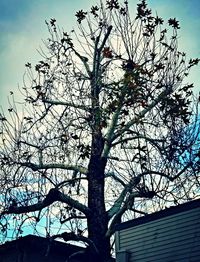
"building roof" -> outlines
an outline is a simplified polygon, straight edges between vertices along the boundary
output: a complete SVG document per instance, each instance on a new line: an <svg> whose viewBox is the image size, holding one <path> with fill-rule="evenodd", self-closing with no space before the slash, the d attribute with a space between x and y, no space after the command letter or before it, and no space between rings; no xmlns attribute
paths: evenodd
<svg viewBox="0 0 200 262"><path fill-rule="evenodd" d="M0 256L8 254L12 252L17 249L30 250L28 251L33 250L41 254L45 254L49 256L56 254L57 254L61 257L69 257L70 255L80 251L84 250L84 248L54 240L50 242L49 239L46 238L33 235L26 235L28 236L21 237L15 240L11 241L9 241L0 246Z"/></svg>
<svg viewBox="0 0 200 262"><path fill-rule="evenodd" d="M160 219L164 217L165 217L177 214L183 212L188 211L192 209L200 207L200 199L195 199L197 200L190 201L183 204L182 204L168 208L165 209L148 215L138 218L132 220L116 225L115 230L116 231L118 231L132 227L143 224Z"/></svg>
<svg viewBox="0 0 200 262"><path fill-rule="evenodd" d="M80 262L89 261L93 261L93 256L88 249L78 246L65 243L58 241L54 241L56 240L51 241L47 238L42 237L33 235L26 235L28 236L21 237L15 240L6 242L0 246L0 257L6 257L10 255L10 254L14 254L14 251L26 250L27 253L29 253L38 254L43 260L40 261L66 261L66 258L74 257L68 261L82 261ZM115 261L115 259L111 257L110 261ZM14 261L8 259L2 261ZM33 257L31 258L35 261Z"/></svg>
<svg viewBox="0 0 200 262"><path fill-rule="evenodd" d="M11 248L15 246L20 243L26 246L29 246L30 248L30 244L34 244L34 247L39 248L44 244L47 244L48 240L49 242L48 238L32 235L28 235L24 236L12 241L8 241L6 242L2 245L0 245L0 251ZM52 243L52 249L56 250L54 251L58 251L62 252L62 251L66 252L66 248L71 252L75 252L79 250L83 250L84 248L74 245L68 244L58 241L53 240Z"/></svg>

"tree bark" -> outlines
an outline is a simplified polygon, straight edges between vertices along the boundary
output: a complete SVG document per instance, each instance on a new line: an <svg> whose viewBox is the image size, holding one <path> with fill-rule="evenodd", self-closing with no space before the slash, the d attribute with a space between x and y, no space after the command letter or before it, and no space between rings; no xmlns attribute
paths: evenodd
<svg viewBox="0 0 200 262"><path fill-rule="evenodd" d="M88 230L89 238L93 241L97 248L99 252L97 259L99 261L108 261L110 254L110 239L106 238L106 234L108 227L108 217L106 212L104 196L104 181L105 177L104 172L105 171L106 159L100 157L102 152L104 143L101 134L94 136L92 146L93 150L88 168L88 206L92 213L88 217Z"/></svg>

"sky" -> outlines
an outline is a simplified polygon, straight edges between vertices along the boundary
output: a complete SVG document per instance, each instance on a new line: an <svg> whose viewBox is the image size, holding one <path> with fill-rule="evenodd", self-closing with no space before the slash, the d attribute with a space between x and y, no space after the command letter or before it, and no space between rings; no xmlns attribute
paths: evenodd
<svg viewBox="0 0 200 262"><path fill-rule="evenodd" d="M23 86L23 76L25 69L24 65L28 62L35 64L41 58L36 50L43 45L42 41L48 37L48 32L44 21L55 17L59 25L65 32L77 27L76 19L74 15L77 10L83 9L85 10L100 0L0 0L0 112L2 107L5 111L8 106L8 99L10 91L14 91L19 97L18 86ZM200 0L147 0L152 10L165 19L176 17L180 22L181 29L179 35L180 50L185 51L189 57L200 57ZM200 91L200 68L196 68L191 72L190 80L195 83L196 92ZM139 0L129 0L135 7Z"/></svg>
<svg viewBox="0 0 200 262"><path fill-rule="evenodd" d="M97 2L99 0L10 0L0 0L0 105L5 109L7 106L7 101L10 91L17 92L19 86L23 86L23 75L25 70L24 66L26 62L30 62L34 64L41 58L36 50L43 45L42 41L48 37L48 32L44 21L55 17L60 27L67 31L77 27L76 19L74 15L77 10L86 9ZM161 16L166 19L175 17L180 21L181 29L179 33L179 41L181 50L186 52L189 57L200 57L200 0L147 0L150 7ZM191 81L195 83L196 91L200 89L200 84L199 77L200 69L196 68L192 73L190 77ZM128 0L133 4L137 4L139 0Z"/></svg>

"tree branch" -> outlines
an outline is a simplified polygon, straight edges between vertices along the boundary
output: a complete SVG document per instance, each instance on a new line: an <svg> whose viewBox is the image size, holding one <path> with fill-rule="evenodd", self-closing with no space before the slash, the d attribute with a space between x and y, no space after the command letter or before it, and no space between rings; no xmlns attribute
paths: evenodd
<svg viewBox="0 0 200 262"><path fill-rule="evenodd" d="M100 47L99 47L98 51L101 52L104 47L107 40L111 32L112 28L112 26L109 26L103 40Z"/></svg>
<svg viewBox="0 0 200 262"><path fill-rule="evenodd" d="M105 174L105 178L107 178L111 177L116 181L118 182L125 187L127 185L123 182L125 181L123 181L118 177L116 176L114 172L110 172Z"/></svg>
<svg viewBox="0 0 200 262"><path fill-rule="evenodd" d="M159 176L167 178L168 180L172 182L173 180L173 178L166 174L162 172L151 170L147 170L147 171L140 174L139 176L142 177L146 175L154 175L152 174L156 175L160 175Z"/></svg>
<svg viewBox="0 0 200 262"><path fill-rule="evenodd" d="M121 223L121 218L124 213L129 209L131 209L134 203L134 199L139 196L139 193L137 192L132 192L127 198L124 202L123 206L117 210L116 209L115 215L112 221L111 222L111 223L106 234L107 237L110 237L114 232L114 228L116 224Z"/></svg>
<svg viewBox="0 0 200 262"><path fill-rule="evenodd" d="M59 201L63 203L65 203L76 209L80 211L88 217L89 216L91 212L89 208L86 206L80 203L79 201L75 200L69 196L60 192L59 193L59 197L58 201Z"/></svg>
<svg viewBox="0 0 200 262"><path fill-rule="evenodd" d="M87 58L83 56L81 56L73 47L72 49L74 52L79 58L83 63L90 79L91 76L91 72L89 66L87 62Z"/></svg>
<svg viewBox="0 0 200 262"><path fill-rule="evenodd" d="M111 208L107 211L108 215L109 220L110 219L117 213L118 213L121 208L122 204L123 203L126 196L128 192L131 192L133 188L137 186L140 182L141 178L140 174L139 176L132 178L129 183L125 186L120 195L116 200Z"/></svg>
<svg viewBox="0 0 200 262"><path fill-rule="evenodd" d="M106 135L104 148L102 153L102 157L107 158L109 154L111 146L111 143L112 141L115 128L120 114L120 112L122 105L119 105L117 109L113 115L111 123L109 127L109 129Z"/></svg>
<svg viewBox="0 0 200 262"><path fill-rule="evenodd" d="M85 177L77 177L79 178L74 178L63 181L57 184L56 187L58 189L67 184L72 184L77 182L78 181L83 180L87 180L87 178Z"/></svg>
<svg viewBox="0 0 200 262"><path fill-rule="evenodd" d="M78 172L83 174L87 174L88 170L84 167L80 166L68 165L57 163L47 164L43 164L39 165L34 163L28 162L17 162L15 163L25 167L32 169L34 171L44 170L51 169L59 169L70 170Z"/></svg>
<svg viewBox="0 0 200 262"><path fill-rule="evenodd" d="M69 205L80 211L86 215L87 217L90 213L90 209L86 206L75 200L69 196L65 195L54 188L49 191L44 200L32 205L26 206L11 206L6 210L1 213L1 215L10 214L21 214L30 212L39 211L49 206L55 202L57 201L68 204Z"/></svg>
<svg viewBox="0 0 200 262"><path fill-rule="evenodd" d="M124 97L126 90L126 86L124 86L122 90L121 95L119 99L119 103L117 108L112 117L111 123L109 127L108 131L105 138L105 143L104 148L102 153L102 157L107 158L109 154L111 146L112 146L111 143L112 142L115 129L120 113L121 109L122 109Z"/></svg>
<svg viewBox="0 0 200 262"><path fill-rule="evenodd" d="M163 98L164 97L168 95L172 92L172 90L169 86L169 88L165 87L167 88L162 92L158 96L149 106L141 111L136 117L131 120L114 136L112 141L116 140L115 139L121 135L126 131L128 131L131 126L136 123L141 119L159 103Z"/></svg>
<svg viewBox="0 0 200 262"><path fill-rule="evenodd" d="M188 168L192 166L193 163L190 161L182 170L177 173L177 175L176 175L173 177L172 177L170 181L173 181L182 175Z"/></svg>
<svg viewBox="0 0 200 262"><path fill-rule="evenodd" d="M155 142L164 142L163 138L162 140L160 139L156 139L150 138L144 135L142 135L136 134L136 136L130 137L129 137L122 139L119 140L114 143L112 143L112 147L122 143L125 142L136 139L143 139L147 141L151 144L158 149L159 149L160 152L162 152L162 149L160 145L157 145L159 144Z"/></svg>
<svg viewBox="0 0 200 262"><path fill-rule="evenodd" d="M116 224L121 223L121 218L124 213L128 210L133 210L134 201L136 197L152 198L157 194L153 191L148 191L150 192L132 192L128 195L126 200L125 200L123 205L122 207L115 210L116 211L110 225L107 231L106 235L107 237L111 237L111 235L115 232L114 229ZM138 213L138 210L137 211Z"/></svg>
<svg viewBox="0 0 200 262"><path fill-rule="evenodd" d="M45 103L47 103L53 105L60 105L72 107L79 109L86 110L84 111L89 111L89 104L88 106L84 105L80 105L68 102L63 101L59 101L46 99L45 98L41 100Z"/></svg>
<svg viewBox="0 0 200 262"><path fill-rule="evenodd" d="M67 218L62 220L60 218L60 223L63 224L73 219L87 219L87 217L85 216L78 215L80 216L76 215L73 215L75 216L71 216Z"/></svg>

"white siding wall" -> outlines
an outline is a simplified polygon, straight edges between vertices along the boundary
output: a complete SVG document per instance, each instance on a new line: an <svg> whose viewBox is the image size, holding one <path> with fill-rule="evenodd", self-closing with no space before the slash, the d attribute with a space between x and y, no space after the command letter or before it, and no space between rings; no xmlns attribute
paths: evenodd
<svg viewBox="0 0 200 262"><path fill-rule="evenodd" d="M118 231L116 234L116 251L121 250L126 250L130 252L129 262L200 262L200 207L194 209L165 217L156 220L132 227Z"/></svg>

